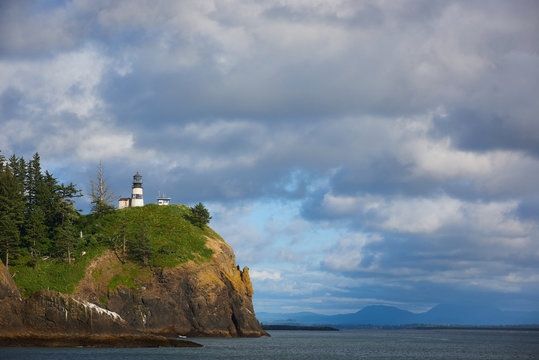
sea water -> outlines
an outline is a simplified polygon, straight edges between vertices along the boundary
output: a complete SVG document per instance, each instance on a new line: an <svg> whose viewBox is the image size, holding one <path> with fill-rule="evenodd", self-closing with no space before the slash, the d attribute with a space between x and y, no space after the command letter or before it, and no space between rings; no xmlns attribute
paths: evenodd
<svg viewBox="0 0 539 360"><path fill-rule="evenodd" d="M539 359L539 331L472 330L359 330L334 332L328 331L270 331L271 337L226 339L220 338L196 338L192 340L205 346L201 348L154 348L120 349L62 348L0 348L0 359L22 359L26 360L63 359L90 360L94 359L129 360L188 359L192 360L201 359L291 359L295 360L332 359L484 359L492 360L501 359Z"/></svg>

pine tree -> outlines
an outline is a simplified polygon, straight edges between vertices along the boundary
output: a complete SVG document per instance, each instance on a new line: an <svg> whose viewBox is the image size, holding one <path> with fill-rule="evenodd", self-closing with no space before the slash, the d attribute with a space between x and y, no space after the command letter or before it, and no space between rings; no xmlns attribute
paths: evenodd
<svg viewBox="0 0 539 360"><path fill-rule="evenodd" d="M54 231L55 229L62 221L60 184L59 186L57 179L52 176L47 170L45 174L38 185L36 191L36 196L35 200L36 206L42 210L44 217L44 222L47 234L46 235L49 239L53 237Z"/></svg>
<svg viewBox="0 0 539 360"><path fill-rule="evenodd" d="M50 254L49 247L50 247L49 232L46 223L45 208L50 202L50 198L43 199L42 193L44 185L44 177L42 173L39 154L36 152L31 160L24 166L25 174L26 212L22 238L24 244L28 249L31 255L35 258L40 255ZM24 159L21 160L19 166L19 172L23 169Z"/></svg>
<svg viewBox="0 0 539 360"><path fill-rule="evenodd" d="M56 229L56 247L59 257L67 256L68 262L70 265L72 261L72 256L77 246L77 238L74 225L73 224L73 218L71 214L67 214L63 221Z"/></svg>
<svg viewBox="0 0 539 360"><path fill-rule="evenodd" d="M36 200L38 193L38 189L40 185L43 180L43 176L40 163L40 155L36 152L33 156L32 160L28 162L26 174L26 191L28 199L27 200L28 206L31 207L36 204Z"/></svg>
<svg viewBox="0 0 539 360"><path fill-rule="evenodd" d="M69 185L60 184L59 191L60 198L59 207L61 217L61 220L59 224L55 229L56 235L56 248L58 255L63 256L66 254L70 265L72 260L72 255L77 246L78 239L75 232L74 221L78 216L78 213L74 205L74 198L82 196L79 189L76 188L74 184L70 183Z"/></svg>
<svg viewBox="0 0 539 360"><path fill-rule="evenodd" d="M92 202L92 213L98 216L105 214L115 209L114 205L112 205L115 197L106 181L102 164L101 160L100 162L97 171L96 170L95 178L91 180L91 194Z"/></svg>
<svg viewBox="0 0 539 360"><path fill-rule="evenodd" d="M16 155L12 155L9 160L9 167L12 173L15 177L19 183L19 187L24 195L25 189L26 167L26 163L23 157L17 158Z"/></svg>
<svg viewBox="0 0 539 360"><path fill-rule="evenodd" d="M150 244L150 240L147 235L145 227L141 227L139 231L129 244L129 251L131 256L135 259L143 262L144 265L148 265L153 254L153 250Z"/></svg>
<svg viewBox="0 0 539 360"><path fill-rule="evenodd" d="M108 229L104 235L108 245L114 252L116 256L122 263L126 263L127 249L127 241L128 233L127 235L128 220L125 211L119 211L116 215L116 221L112 222L106 227Z"/></svg>
<svg viewBox="0 0 539 360"><path fill-rule="evenodd" d="M190 216L188 216L188 219L192 224L197 226L203 229L204 225L208 224L211 218L209 211L206 208L200 201L198 204L193 207L190 208L191 212Z"/></svg>
<svg viewBox="0 0 539 360"><path fill-rule="evenodd" d="M0 249L4 256L6 268L8 267L10 258L15 256L18 253L20 244L20 228L24 219L24 199L23 190L19 181L12 172L10 168L5 163L5 159L2 155L0 159Z"/></svg>
<svg viewBox="0 0 539 360"><path fill-rule="evenodd" d="M38 256L48 254L50 246L50 242L47 235L47 227L45 224L45 215L41 207L35 206L28 214L25 220L24 227L24 233L23 237L24 243L28 248L31 254L34 258Z"/></svg>

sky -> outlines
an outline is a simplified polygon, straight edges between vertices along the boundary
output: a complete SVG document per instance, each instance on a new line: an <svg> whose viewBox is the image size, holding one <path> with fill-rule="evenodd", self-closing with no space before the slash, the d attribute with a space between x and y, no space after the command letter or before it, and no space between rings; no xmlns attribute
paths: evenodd
<svg viewBox="0 0 539 360"><path fill-rule="evenodd" d="M154 202L159 192L171 197L173 203L206 204L213 217L210 224L234 248L238 265L249 267L255 293L253 299L256 312L312 311L325 314L355 312L368 305L389 305L420 313L440 303L485 303L506 310L539 310L539 1L466 1L247 0L122 1L86 0L60 1L4 1L0 1L0 148L3 154L30 157L38 151L43 165L61 181L76 183L86 195L100 160L108 182L117 197L130 196L132 176L138 171L143 175L145 203ZM87 214L89 199L85 196L76 205Z"/></svg>

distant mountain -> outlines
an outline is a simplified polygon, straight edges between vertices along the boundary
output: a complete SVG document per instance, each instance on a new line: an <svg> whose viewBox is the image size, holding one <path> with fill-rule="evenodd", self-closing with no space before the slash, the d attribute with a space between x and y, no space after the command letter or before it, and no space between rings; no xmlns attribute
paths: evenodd
<svg viewBox="0 0 539 360"><path fill-rule="evenodd" d="M414 323L414 318L415 314L395 307L385 306L368 306L361 310L353 314L334 315L329 317L330 322L336 324L350 325L355 324L368 324L377 325L381 324L386 325L399 325L407 323Z"/></svg>
<svg viewBox="0 0 539 360"><path fill-rule="evenodd" d="M416 324L461 325L512 325L539 324L539 312L528 312L504 311L485 305L468 305L440 304L426 312L417 314L391 306L368 306L355 313L332 315L324 315L310 312L288 313L257 313L257 316L263 324L310 325L328 325L340 327L348 327L369 325L380 326L390 326Z"/></svg>
<svg viewBox="0 0 539 360"><path fill-rule="evenodd" d="M468 305L440 304L426 312L418 315L418 323L425 324L472 325L508 325L531 324L539 324L539 312L529 312L503 311L487 305Z"/></svg>

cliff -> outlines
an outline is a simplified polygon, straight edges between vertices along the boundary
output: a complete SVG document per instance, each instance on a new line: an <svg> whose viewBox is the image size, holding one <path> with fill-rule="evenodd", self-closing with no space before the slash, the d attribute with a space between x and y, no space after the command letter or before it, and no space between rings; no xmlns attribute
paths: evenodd
<svg viewBox="0 0 539 360"><path fill-rule="evenodd" d="M120 315L72 296L46 290L35 293L28 299L22 299L11 276L0 260L0 347L8 346L55 347L198 347L202 346L190 341L164 337L151 334L144 334L131 327Z"/></svg>
<svg viewBox="0 0 539 360"><path fill-rule="evenodd" d="M117 314L75 297L48 290L39 291L26 299L22 298L11 276L0 260L0 335L58 334L87 335L98 333L121 334L133 334L137 331L132 328Z"/></svg>
<svg viewBox="0 0 539 360"><path fill-rule="evenodd" d="M21 314L24 303L19 291L7 269L0 260L0 334L8 332L16 332L21 331L23 327Z"/></svg>
<svg viewBox="0 0 539 360"><path fill-rule="evenodd" d="M185 205L158 206L153 204L144 207L123 209L99 218L87 218L88 241L94 240L94 245L78 251L76 263L69 264L56 260L38 259L35 266L18 265L10 270L17 274L18 289L5 266L0 267L0 334L74 334L82 336L93 334L126 334L208 336L267 336L255 316L252 301L253 290L248 271L237 266L233 250L221 237L208 227L193 226L185 217L191 212ZM138 241L145 241L146 251L143 256L135 252ZM119 240L106 251L103 246L112 240ZM127 246L123 252L121 239Z"/></svg>
<svg viewBox="0 0 539 360"><path fill-rule="evenodd" d="M212 250L213 254L210 261L199 263L192 261L170 268L147 269L131 264L123 264L110 250L95 260L88 268L85 277L80 283L75 292L78 297L117 313L132 327L147 332L161 334L178 334L190 336L257 336L266 335L255 316L251 299L253 292L247 268L241 270L235 263L235 256L230 246L220 239L206 237L206 246Z"/></svg>
<svg viewBox="0 0 539 360"><path fill-rule="evenodd" d="M220 239L207 237L205 245L213 251L210 261L198 263L191 261L169 268L149 268L130 262L123 264L110 249L90 263L84 277L72 295L46 290L38 291L26 299L22 298L16 285L5 266L0 262L0 335L51 335L134 334L139 333L165 335L248 337L266 335L255 316L251 299L253 291L247 267L242 270L235 263L235 256L230 246Z"/></svg>

